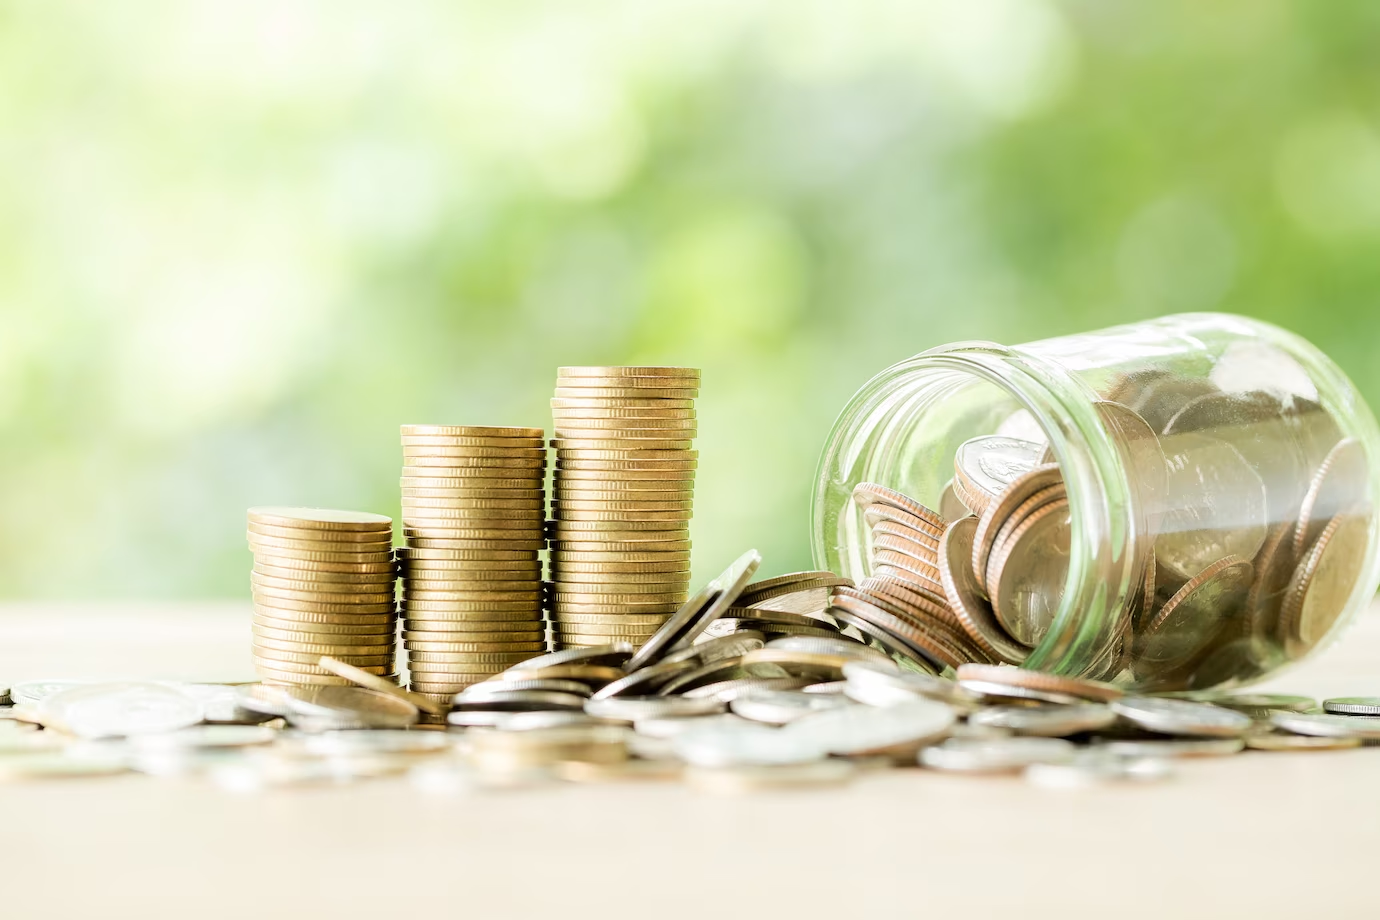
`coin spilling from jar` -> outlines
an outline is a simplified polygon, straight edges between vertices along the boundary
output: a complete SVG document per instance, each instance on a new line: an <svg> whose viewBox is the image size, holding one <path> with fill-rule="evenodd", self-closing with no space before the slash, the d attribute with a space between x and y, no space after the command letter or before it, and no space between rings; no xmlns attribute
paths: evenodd
<svg viewBox="0 0 1380 920"><path fill-rule="evenodd" d="M1103 400L1093 405L1125 477L1128 502L1118 526L1127 534L1132 565L1115 617L1101 630L1084 676L1164 690L1225 685L1251 678L1317 646L1340 617L1362 573L1370 530L1366 456L1359 441L1342 437L1321 407L1286 406L1267 392L1169 391L1166 378L1122 383L1115 390L1126 402ZM1080 496L1071 494L1057 458L1048 443L994 434L968 440L954 454L954 474L934 510L880 483L859 483L852 494L867 524L870 577L833 595L833 608L861 630L886 624L935 671L969 662L1022 664L1055 627L1069 582ZM1095 559L1111 548L1083 545L1078 552Z"/></svg>

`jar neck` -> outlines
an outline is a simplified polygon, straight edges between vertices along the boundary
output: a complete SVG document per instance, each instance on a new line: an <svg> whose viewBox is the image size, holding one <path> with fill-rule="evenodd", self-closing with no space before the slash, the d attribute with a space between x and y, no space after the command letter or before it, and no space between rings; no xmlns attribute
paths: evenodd
<svg viewBox="0 0 1380 920"><path fill-rule="evenodd" d="M906 417L943 398L944 387L957 387L976 378L992 385L1029 413L1046 435L1064 476L1071 521L1070 564L1062 600L1047 634L1023 665L1060 674L1086 673L1118 637L1120 612L1135 587L1138 532L1132 521L1139 520L1125 463L1101 423L1095 405L1098 396L1064 368L1025 350L980 342L954 344L928 351L886 369L862 388L839 416L823 456L814 505L815 562L856 577L867 571L859 550L864 522L852 503L840 504L838 495L853 484L839 482L840 470L853 482L871 479L888 485L902 482L902 462L915 462L897 442L909 429ZM951 463L951 457L924 457L926 463Z"/></svg>

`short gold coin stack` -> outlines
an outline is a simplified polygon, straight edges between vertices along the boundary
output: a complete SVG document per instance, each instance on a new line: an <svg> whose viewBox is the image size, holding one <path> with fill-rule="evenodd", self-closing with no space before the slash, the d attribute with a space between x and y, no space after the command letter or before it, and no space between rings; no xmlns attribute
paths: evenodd
<svg viewBox="0 0 1380 920"><path fill-rule="evenodd" d="M255 558L251 578L254 607L252 626L255 670L265 682L289 684L346 685L351 682L320 667L317 663L323 655L334 657L371 673L395 679L396 612L394 594L397 571L392 542L392 518L370 513L303 508L260 507L248 510L248 541Z"/></svg>
<svg viewBox="0 0 1380 920"><path fill-rule="evenodd" d="M401 484L405 546L399 550L403 587L404 646L407 650L411 689L440 701L515 664L546 651L539 552L544 546L546 448L543 430L533 428L409 425L401 427L404 462Z"/></svg>
<svg viewBox="0 0 1380 920"><path fill-rule="evenodd" d="M695 402L701 372L689 367L560 367L553 405L556 463L552 509L549 602L558 647L601 645L614 642L643 643L687 598L690 564L689 530L697 452L691 449L696 432Z"/></svg>

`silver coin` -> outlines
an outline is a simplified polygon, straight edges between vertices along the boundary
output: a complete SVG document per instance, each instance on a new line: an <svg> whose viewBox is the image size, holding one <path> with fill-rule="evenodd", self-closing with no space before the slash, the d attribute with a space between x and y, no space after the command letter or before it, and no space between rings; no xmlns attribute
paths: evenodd
<svg viewBox="0 0 1380 920"><path fill-rule="evenodd" d="M172 731L194 725L202 720L203 708L199 702L171 687L155 683L124 682L71 687L43 698L37 705L38 715L44 723L58 726L69 733L84 738L104 738Z"/></svg>
<svg viewBox="0 0 1380 920"><path fill-rule="evenodd" d="M423 753L447 750L452 747L456 736L444 732L391 729L329 732L299 737L296 741L304 750L314 754L325 755Z"/></svg>
<svg viewBox="0 0 1380 920"><path fill-rule="evenodd" d="M755 550L749 550L732 563L729 567L675 612L667 621L634 655L627 665L627 670L634 670L658 660L661 655L683 644L690 644L704 631L706 627L730 608L738 598L761 563L761 555Z"/></svg>
<svg viewBox="0 0 1380 920"><path fill-rule="evenodd" d="M783 725L816 711L852 705L847 699L834 695L806 693L802 691L756 689L737 696L730 704L730 711L750 721L776 725Z"/></svg>
<svg viewBox="0 0 1380 920"><path fill-rule="evenodd" d="M1223 756L1231 755L1240 752L1246 743L1241 737L1225 738L1180 739L1160 740L1116 740L1095 743L1096 749L1127 758L1161 758Z"/></svg>
<svg viewBox="0 0 1380 920"><path fill-rule="evenodd" d="M845 694L855 701L874 706L884 706L907 702L917 698L928 698L963 707L973 699L961 691L953 681L931 675L902 670L892 665L869 661L846 663L842 671L846 679Z"/></svg>
<svg viewBox="0 0 1380 920"><path fill-rule="evenodd" d="M1244 714L1209 704L1187 700L1159 697L1125 697L1108 704L1116 714L1142 728L1169 735L1220 737L1238 737L1249 731L1254 722Z"/></svg>
<svg viewBox="0 0 1380 920"><path fill-rule="evenodd" d="M1096 731L1107 727L1116 721L1118 715L1105 705L1089 703L1067 706L1000 706L985 708L969 715L969 724L1007 729L1019 735L1054 737L1064 737L1082 732Z"/></svg>
<svg viewBox="0 0 1380 920"><path fill-rule="evenodd" d="M688 717L714 714L724 712L726 704L719 700L708 698L628 696L588 700L585 704L585 711L588 715L631 722L654 717Z"/></svg>
<svg viewBox="0 0 1380 920"><path fill-rule="evenodd" d="M592 699L599 700L622 695L636 695L650 693L665 685L673 678L697 670L696 660L682 660L670 662L662 662L636 670L603 686L592 694Z"/></svg>
<svg viewBox="0 0 1380 920"><path fill-rule="evenodd" d="M1357 715L1347 715L1328 713L1309 713L1275 712L1271 716L1271 723L1277 727L1296 734L1325 737L1353 737L1365 740L1380 740L1380 718Z"/></svg>
<svg viewBox="0 0 1380 920"><path fill-rule="evenodd" d="M1185 698L1215 705L1254 715L1258 713L1273 710L1282 710L1302 712L1314 709L1317 704L1315 699L1306 696L1262 693L1235 693L1227 691L1193 691L1183 695ZM1376 714L1380 714L1380 699L1378 699Z"/></svg>
<svg viewBox="0 0 1380 920"><path fill-rule="evenodd" d="M639 719L633 723L633 729L637 734L654 738L666 739L673 738L687 731L691 731L710 726L751 724L749 720L731 713L721 713L705 716L681 717L655 717Z"/></svg>
<svg viewBox="0 0 1380 920"><path fill-rule="evenodd" d="M976 489L990 500L1002 492L1015 479L1041 463L1047 444L1022 439L998 436L985 436L972 439L960 445L955 454L955 470L964 480L966 486Z"/></svg>
<svg viewBox="0 0 1380 920"><path fill-rule="evenodd" d="M836 680L810 684L801 688L801 692L810 694L841 695L845 694L847 684L847 680Z"/></svg>
<svg viewBox="0 0 1380 920"><path fill-rule="evenodd" d="M889 661L883 653L858 641L846 638L829 638L813 636L787 636L769 641L765 647L810 653L835 655L866 660L876 660Z"/></svg>
<svg viewBox="0 0 1380 920"><path fill-rule="evenodd" d="M583 713L569 710L538 710L523 712L464 711L448 713L447 720L449 724L464 727L492 727L504 731L527 731L604 724L609 723Z"/></svg>
<svg viewBox="0 0 1380 920"><path fill-rule="evenodd" d="M771 765L807 763L824 759L828 755L810 736L788 735L785 729L772 728L753 723L738 725L718 723L682 733L671 740L675 755L690 765L705 767L725 767L749 765Z"/></svg>
<svg viewBox="0 0 1380 920"><path fill-rule="evenodd" d="M663 656L660 663L692 661L702 665L736 657L764 646L765 639L762 633L751 630L741 630L728 635L706 639L678 649Z"/></svg>
<svg viewBox="0 0 1380 920"><path fill-rule="evenodd" d="M1015 772L1039 763L1064 763L1072 760L1077 749L1070 742L1057 738L1013 737L986 739L951 738L940 744L922 748L917 759L921 765L934 769L952 772L977 773L998 773Z"/></svg>
<svg viewBox="0 0 1380 920"><path fill-rule="evenodd" d="M352 686L287 686L243 694L240 703L250 709L258 705L281 705L283 716L294 725L316 731L334 728L403 728L415 723L420 715L417 708L404 699L380 692Z"/></svg>
<svg viewBox="0 0 1380 920"><path fill-rule="evenodd" d="M1380 697L1341 697L1324 700L1323 707L1326 713L1360 716L1380 716Z"/></svg>
<svg viewBox="0 0 1380 920"><path fill-rule="evenodd" d="M13 685L10 689L10 697L13 704L17 705L38 703L48 696L69 689L81 686L89 686L99 682L92 680L36 680L21 682Z"/></svg>
<svg viewBox="0 0 1380 920"><path fill-rule="evenodd" d="M456 700L472 700L495 693L515 691L545 691L570 694L586 697L591 696L591 689L584 682L562 679L539 679L503 680L501 675L471 686L455 695Z"/></svg>
<svg viewBox="0 0 1380 920"><path fill-rule="evenodd" d="M958 680L957 687L986 700L1010 700L1036 702L1057 705L1072 705L1082 702L1078 697L1035 688L978 679Z"/></svg>
<svg viewBox="0 0 1380 920"><path fill-rule="evenodd" d="M507 670L529 670L548 667L576 664L601 666L624 667L637 648L629 642L616 642L605 645L566 649L524 661Z"/></svg>
<svg viewBox="0 0 1380 920"><path fill-rule="evenodd" d="M908 702L882 707L875 707L856 704L834 708L800 717L781 730L782 734L801 736L830 754L856 755L927 744L946 736L957 719L954 710L945 704L934 700L919 698Z"/></svg>
<svg viewBox="0 0 1380 920"><path fill-rule="evenodd" d="M264 721L272 717L264 714L250 712L241 708L238 703L238 685L224 684L189 683L174 684L179 691L199 701L203 708L203 721L209 723L233 725L238 724L251 724Z"/></svg>
<svg viewBox="0 0 1380 920"><path fill-rule="evenodd" d="M686 691L683 695L689 698L712 698L729 703L738 696L756 689L790 690L803 688L811 683L811 679L802 677L778 677L774 678L739 678L723 680L698 686Z"/></svg>

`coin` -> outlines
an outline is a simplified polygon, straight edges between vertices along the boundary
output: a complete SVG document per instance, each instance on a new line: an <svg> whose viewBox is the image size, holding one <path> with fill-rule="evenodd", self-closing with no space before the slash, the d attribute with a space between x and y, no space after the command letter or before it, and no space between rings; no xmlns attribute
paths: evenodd
<svg viewBox="0 0 1380 920"><path fill-rule="evenodd" d="M940 547L939 571L949 605L970 638L994 659L1018 665L1029 654L1029 649L1012 638L997 620L974 574L974 543L979 525L976 517L968 516L951 524Z"/></svg>
<svg viewBox="0 0 1380 920"><path fill-rule="evenodd" d="M852 494L855 504L865 512L877 505L891 506L917 518L937 535L941 533L946 523L937 513L900 492L877 483L863 482L854 487Z"/></svg>
<svg viewBox="0 0 1380 920"><path fill-rule="evenodd" d="M391 531L392 520L386 516L362 512L296 507L256 507L248 509L248 517L251 524L259 524L313 531Z"/></svg>
<svg viewBox="0 0 1380 920"><path fill-rule="evenodd" d="M381 644L385 639L390 645L395 631L395 620L391 617L377 624L352 625L300 623L255 615L251 620L255 636L286 641L309 642L326 642L347 641L362 637L374 641L375 636Z"/></svg>
<svg viewBox="0 0 1380 920"><path fill-rule="evenodd" d="M1086 700L1096 702L1111 702L1123 696L1123 691L1114 684L1081 678L1056 675L1024 668L984 665L974 663L961 666L956 673L959 682L977 681L1054 694L1074 700Z"/></svg>
<svg viewBox="0 0 1380 920"><path fill-rule="evenodd" d="M1118 715L1104 704L1085 703L1067 706L993 706L969 715L969 724L1010 730L1020 735L1052 737L1065 737L1083 732L1095 731L1107 728L1116 721Z"/></svg>
<svg viewBox="0 0 1380 920"><path fill-rule="evenodd" d="M344 555L358 554L366 557L366 561L371 561L380 554L389 554L393 551L391 530L384 539L373 542L347 541L329 541L270 537L250 531L247 535L247 540L251 548L271 554L279 550L298 550L316 553L332 553Z"/></svg>
<svg viewBox="0 0 1380 920"><path fill-rule="evenodd" d="M1015 772L1037 764L1058 764L1073 761L1076 749L1069 741L1056 738L1029 737L984 739L950 738L942 743L922 748L918 756L919 763L928 768L951 772L974 773L998 773Z"/></svg>
<svg viewBox="0 0 1380 920"><path fill-rule="evenodd" d="M392 542L391 527L388 531L318 530L258 523L249 519L247 526L247 533L262 538L283 539L297 541L318 541L363 543Z"/></svg>
<svg viewBox="0 0 1380 920"><path fill-rule="evenodd" d="M362 586L367 591L377 586L390 586L396 579L396 573L392 571L380 573L349 573L327 572L311 569L299 569L283 568L256 561L251 571L252 573L284 581L304 582L326 586L323 590L342 590L341 586Z"/></svg>
<svg viewBox="0 0 1380 920"><path fill-rule="evenodd" d="M1324 700L1323 709L1328 713L1359 716L1380 716L1380 697L1340 697Z"/></svg>
<svg viewBox="0 0 1380 920"><path fill-rule="evenodd" d="M1297 751L1338 750L1358 748L1362 746L1362 739L1358 737L1334 737L1302 735L1268 732L1254 732L1245 736L1245 744L1250 749L1266 751Z"/></svg>
<svg viewBox="0 0 1380 920"><path fill-rule="evenodd" d="M954 488L961 501L975 512L981 514L992 501L1017 477L1032 470L1042 462L1045 447L1043 443L1001 436L986 436L972 439L960 445L955 454L955 469Z"/></svg>
<svg viewBox="0 0 1380 920"><path fill-rule="evenodd" d="M287 611L283 615L290 618L299 613L348 615L349 616L367 616L391 613L396 609L392 601L381 603L336 603L294 599L277 597L261 596L254 592L255 607L266 615L278 615L280 611Z"/></svg>
<svg viewBox="0 0 1380 920"><path fill-rule="evenodd" d="M1020 644L1033 647L1041 642L1049 630L1062 602L1070 560L1071 526L1068 501L1054 501L1034 511L993 553L990 560L987 584L995 617L1007 634Z"/></svg>
<svg viewBox="0 0 1380 920"><path fill-rule="evenodd" d="M990 555L999 538L999 532L1008 521L1020 522L1042 505L1064 496L1062 474L1057 464L1046 464L1019 475L990 502L978 521L973 539L971 565L974 572L979 573L979 582L984 580Z"/></svg>
<svg viewBox="0 0 1380 920"><path fill-rule="evenodd" d="M671 472L685 474L692 474L696 471L698 464L693 452L677 451L669 458L588 457L584 456L566 457L558 456L555 464L556 470L568 470L590 472L612 472L635 473L640 476L648 473Z"/></svg>
<svg viewBox="0 0 1380 920"><path fill-rule="evenodd" d="M1170 666L1183 663L1207 646L1232 618L1241 617L1253 575L1253 567L1245 559L1230 556L1218 561L1190 580L1166 603L1144 630L1137 650L1148 662Z"/></svg>
<svg viewBox="0 0 1380 920"><path fill-rule="evenodd" d="M1118 715L1145 729L1171 735L1239 737L1252 727L1252 720L1243 714L1209 704L1177 699L1158 697L1124 697L1109 704Z"/></svg>
<svg viewBox="0 0 1380 920"><path fill-rule="evenodd" d="M1279 619L1279 631L1289 651L1296 655L1314 647L1331 631L1355 588L1365 564L1369 542L1370 522L1368 517L1357 514L1343 513L1332 519L1300 562L1286 590Z"/></svg>
<svg viewBox="0 0 1380 920"><path fill-rule="evenodd" d="M1345 438L1337 443L1324 459L1308 488L1298 512L1297 524L1292 534L1292 549L1295 558L1302 558L1307 550L1316 542L1329 522L1352 507L1358 494L1363 493L1367 479L1365 451L1359 442L1351 438Z"/></svg>

